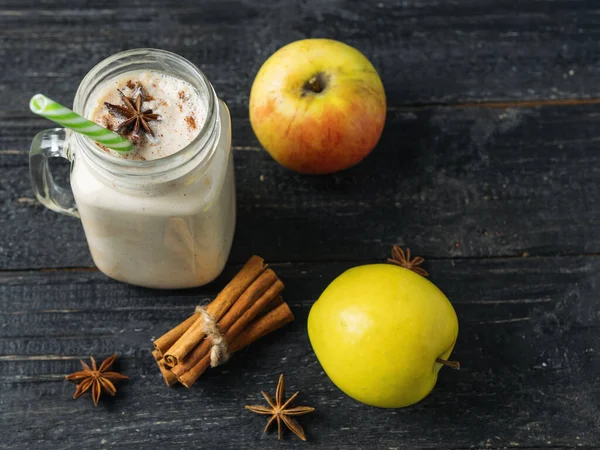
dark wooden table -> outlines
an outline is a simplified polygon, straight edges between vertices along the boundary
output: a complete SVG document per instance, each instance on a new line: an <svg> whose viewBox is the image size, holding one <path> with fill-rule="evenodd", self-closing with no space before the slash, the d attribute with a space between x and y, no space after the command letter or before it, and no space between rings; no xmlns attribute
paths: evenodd
<svg viewBox="0 0 600 450"><path fill-rule="evenodd" d="M262 1L147 1L0 0L0 447L14 449L120 448L127 449L188 448L227 449L264 448L553 448L600 448L600 3L581 0L542 0ZM238 201L238 223L233 252L223 276L209 286L195 290L163 292L133 287L109 280L93 267L79 221L44 209L33 197L29 182L27 153L32 136L51 123L30 114L27 107L30 96L41 91L69 105L81 79L93 65L111 54L134 47L162 47L188 58L203 70L232 110ZM407 409L383 410L364 406L343 395L324 374L309 345L305 326L309 309L324 287L347 267L384 259L395 242L425 257L433 281L450 297L459 316L460 332L454 355L464 365L461 371L442 370L436 390L422 402ZM306 177L282 169L261 149L249 126L247 107L251 81L264 60L283 44L312 36L343 40L364 52L380 72L388 95L389 109L385 132L376 150L360 166L332 176ZM253 252L262 255L274 266L286 284L285 297L297 316L296 322L237 355L228 365L210 371L191 389L165 387L150 354L152 340L186 316L198 299L214 295ZM262 435L263 419L244 410L244 404L260 402L259 390L273 391L279 372L286 372L289 391L301 390L300 403L315 406L318 412L302 417L309 441L306 445L288 433L280 444L274 434ZM120 385L118 395L94 408L89 396L73 401L74 386L63 379L91 354L101 358L119 352L118 368L132 379ZM57 163L65 178L69 168Z"/></svg>

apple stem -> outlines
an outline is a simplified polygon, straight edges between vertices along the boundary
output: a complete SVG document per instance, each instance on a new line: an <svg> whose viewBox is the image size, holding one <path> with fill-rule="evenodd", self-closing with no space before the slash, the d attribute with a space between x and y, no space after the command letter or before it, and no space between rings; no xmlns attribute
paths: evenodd
<svg viewBox="0 0 600 450"><path fill-rule="evenodd" d="M460 368L460 363L457 361L450 361L439 358L437 358L436 361L437 362L443 365L455 370L459 370Z"/></svg>
<svg viewBox="0 0 600 450"><path fill-rule="evenodd" d="M305 83L303 87L304 91L310 91L314 93L321 93L325 88L327 84L327 78L324 73L319 72L313 76L307 81Z"/></svg>

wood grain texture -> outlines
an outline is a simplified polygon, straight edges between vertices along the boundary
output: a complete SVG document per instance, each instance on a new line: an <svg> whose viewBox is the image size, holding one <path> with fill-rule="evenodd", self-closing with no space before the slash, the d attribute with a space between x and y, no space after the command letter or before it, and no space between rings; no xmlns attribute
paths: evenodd
<svg viewBox="0 0 600 450"><path fill-rule="evenodd" d="M9 449L150 448L323 448L406 449L527 448L531 449L600 448L600 234L598 133L600 4L583 0L404 0L400 1L302 0L108 1L77 0L0 0L0 221L0 447ZM26 155L33 135L51 124L27 112L30 95L41 91L69 105L82 78L96 63L119 50L149 46L175 51L200 66L232 110L239 221L233 251L224 275L207 287L184 291L153 291L113 282L94 269L79 221L46 210L31 196ZM336 389L323 372L309 345L305 323L312 303L332 279L350 266L384 259L395 242L427 257L432 280L451 298L460 319L460 334L453 356L462 362L463 371L442 370L436 389L422 402L408 409L382 410L359 405ZM382 76L390 106L385 132L375 152L356 168L328 177L303 177L280 168L258 145L247 120L248 94L258 68L274 50L289 42L308 37L329 37L352 44L369 57ZM236 355L225 367L209 370L191 390L166 388L150 354L152 340L187 316L195 304L215 295L252 252L266 257L286 284L284 295L298 320ZM265 419L242 409L245 404L261 403L260 389L273 392L280 372L285 372L289 393L300 390L299 404L316 406L317 412L300 418L310 440L306 445L288 433L280 444L274 434L262 435ZM116 351L121 354L116 367L132 379L119 385L117 398L103 399L96 410L88 396L72 401L74 386L63 379L91 354L102 359ZM59 179L68 177L67 166L56 163Z"/></svg>
<svg viewBox="0 0 600 450"><path fill-rule="evenodd" d="M266 58L284 44L308 37L326 37L341 40L355 46L367 55L381 73L391 105L468 102L473 101L600 97L598 50L600 5L583 0L554 0L518 2L503 0L429 0L379 1L323 0L309 1L274 0L262 1L240 0L189 2L174 0L91 1L87 0L4 0L0 9L0 94L7 110L24 113L32 93L42 91L62 102L70 103L80 80L97 62L118 51L138 47L155 47L170 50L187 57L205 71L223 99L232 107L245 109L253 77Z"/></svg>
<svg viewBox="0 0 600 450"><path fill-rule="evenodd" d="M20 449L24 442L36 443L41 448L89 448L95 446L129 448L185 447L234 449L245 448L279 448L275 435L261 435L265 420L242 409L245 404L261 402L260 390L273 391L280 371L286 373L289 393L301 390L300 403L316 407L318 412L301 418L312 446L326 448L402 448L440 448L573 447L577 445L593 447L600 441L600 304L596 287L600 280L600 257L558 257L426 262L433 280L451 298L460 319L461 329L453 357L462 362L463 371L443 370L434 392L421 403L407 409L383 410L362 406L342 394L325 376L309 345L305 322L311 305L325 286L352 263L318 264L286 263L273 266L286 285L285 296L298 320L237 355L226 366L210 370L191 390L166 388L150 354L151 340L183 319L202 298L214 296L239 267L229 266L221 279L206 288L184 291L153 291L113 282L95 272L17 272L0 274L0 307L3 326L0 330L0 382L2 386L0 421L3 425L3 448ZM115 351L121 354L117 367L132 378L121 384L117 398L103 399L96 410L88 396L72 401L73 386L61 378L78 367L77 360L90 354L103 358ZM305 444L287 434L285 446L298 447Z"/></svg>
<svg viewBox="0 0 600 450"><path fill-rule="evenodd" d="M600 195L600 154L597 147L598 111L594 105L533 108L430 108L404 109L390 112L381 142L372 154L355 168L332 176L320 177L299 176L281 168L261 149L245 119L233 119L238 203L238 219L232 261L242 263L251 252L260 254L270 261L357 260L382 260L394 242L407 245L427 257L474 257L520 255L524 252L534 255L600 253L600 210L597 199ZM13 132L3 134L12 143L0 156L0 268L9 269L88 266L92 265L79 221L46 210L33 199L28 177L25 143L42 124L36 119L19 123Z"/></svg>

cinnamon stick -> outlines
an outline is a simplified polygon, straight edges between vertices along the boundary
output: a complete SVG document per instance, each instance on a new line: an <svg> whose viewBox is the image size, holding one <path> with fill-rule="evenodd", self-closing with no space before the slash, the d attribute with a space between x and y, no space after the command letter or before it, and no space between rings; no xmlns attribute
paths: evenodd
<svg viewBox="0 0 600 450"><path fill-rule="evenodd" d="M253 255L250 259L238 273L206 308L206 310L217 322L225 313L265 270L267 266L262 258ZM188 329L182 334L165 354L163 359L165 364L170 367L175 366L183 358L205 337L204 329L204 321L200 313L196 319Z"/></svg>
<svg viewBox="0 0 600 450"><path fill-rule="evenodd" d="M259 302L262 297L267 293L274 298L278 293L282 291L284 286L272 269L266 269L264 273L260 275L256 281L242 294L236 302L218 322L218 326L222 332L226 332L250 307ZM273 294L276 290L277 294Z"/></svg>
<svg viewBox="0 0 600 450"><path fill-rule="evenodd" d="M282 304L284 303L281 294L268 304L266 308L262 310L255 321L250 324L247 329L249 332L244 331L235 339L235 342L242 343L246 341L251 342L263 336L269 332L264 323L260 320L270 312ZM166 366L162 360L162 355L159 349L155 349L152 354L167 385L172 386L178 382L176 375L172 372L170 368ZM229 349L232 354L239 349L235 347ZM258 336L252 337L245 336L249 333L251 336L254 332ZM253 331L260 329L264 331ZM240 340L240 335L244 335Z"/></svg>
<svg viewBox="0 0 600 450"><path fill-rule="evenodd" d="M190 328L192 324L196 321L200 314L195 312L194 314L174 328L169 331L162 336L158 338L154 341L154 347L161 352L162 357L184 333Z"/></svg>
<svg viewBox="0 0 600 450"><path fill-rule="evenodd" d="M238 335L272 302L278 298L280 293L284 287L283 283L278 279L275 284L270 288L236 321L232 325L225 334L227 342L233 342Z"/></svg>
<svg viewBox="0 0 600 450"><path fill-rule="evenodd" d="M281 302L279 305L264 316L256 320L250 324L235 338L231 344L230 349L232 352L236 352L246 347L255 341L276 330L291 322L295 319L293 314L287 303Z"/></svg>
<svg viewBox="0 0 600 450"><path fill-rule="evenodd" d="M177 378L164 364L157 349L152 352L152 353L156 361L160 371L163 376L165 383L169 386L171 386L178 382Z"/></svg>
<svg viewBox="0 0 600 450"><path fill-rule="evenodd" d="M218 323L219 330L225 334L228 343L234 337L272 301L277 297L284 287L283 283L278 279L275 273L271 269L267 269L256 281L239 299L223 317ZM172 368L174 374L179 375L186 372L208 353L211 351L212 343L211 339L203 339L199 344ZM238 327L231 332L230 331L232 327Z"/></svg>
<svg viewBox="0 0 600 450"><path fill-rule="evenodd" d="M270 333L293 321L294 317L289 307L286 303L282 303L274 309L250 324L230 342L230 351L235 352L247 346L253 342ZM177 378L187 388L191 387L210 365L210 353L207 353L194 367ZM275 301L279 300L276 297Z"/></svg>
<svg viewBox="0 0 600 450"><path fill-rule="evenodd" d="M281 295L279 295L263 309L252 323L264 316L283 303L283 300Z"/></svg>

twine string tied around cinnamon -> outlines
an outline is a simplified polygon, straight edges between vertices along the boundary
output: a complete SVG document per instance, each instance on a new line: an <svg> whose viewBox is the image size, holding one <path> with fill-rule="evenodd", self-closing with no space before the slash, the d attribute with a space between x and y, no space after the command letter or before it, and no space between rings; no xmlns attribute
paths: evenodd
<svg viewBox="0 0 600 450"><path fill-rule="evenodd" d="M211 367L216 367L228 361L230 357L229 347L228 343L213 317L207 312L203 306L199 305L195 308L195 312L200 313L203 319L203 331L207 337L211 339L212 344L210 354Z"/></svg>

